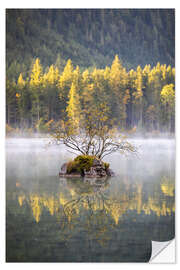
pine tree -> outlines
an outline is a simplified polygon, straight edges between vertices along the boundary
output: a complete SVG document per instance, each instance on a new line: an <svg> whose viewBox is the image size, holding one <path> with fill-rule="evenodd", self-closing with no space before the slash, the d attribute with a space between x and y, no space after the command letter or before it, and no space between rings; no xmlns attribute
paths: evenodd
<svg viewBox="0 0 180 270"><path fill-rule="evenodd" d="M160 130L160 126L162 115L161 116L160 99L160 94L162 87L163 80L162 79L162 75L161 68L159 63L157 63L157 65L151 69L150 73L148 75L148 81L150 96L150 104L155 106L156 112L156 121L155 125L157 130Z"/></svg>
<svg viewBox="0 0 180 270"><path fill-rule="evenodd" d="M136 72L135 89L135 90L132 95L133 95L134 99L133 98L134 108L134 112L136 116L136 120L139 127L142 128L143 112L143 81L142 70L140 66L138 66Z"/></svg>
<svg viewBox="0 0 180 270"><path fill-rule="evenodd" d="M72 83L69 93L68 98L68 105L66 109L68 118L68 121L72 129L72 132L77 132L79 128L80 114L80 108L79 97L77 93L77 90L74 83Z"/></svg>
<svg viewBox="0 0 180 270"><path fill-rule="evenodd" d="M59 71L57 67L55 69L54 65L51 65L47 72L47 73L44 74L43 78L44 96L44 104L43 108L44 114L43 112L44 118L43 116L44 120L45 120L49 121L55 118L58 119L57 111L59 106L58 90L57 83L58 85L59 75Z"/></svg>
<svg viewBox="0 0 180 270"><path fill-rule="evenodd" d="M31 109L32 117L32 126L34 127L37 122L40 121L42 107L42 93L43 89L42 85L43 79L43 73L39 58L37 58L34 63L32 69L30 77L30 83L32 99L32 111Z"/></svg>
<svg viewBox="0 0 180 270"><path fill-rule="evenodd" d="M97 106L98 106L103 103L108 103L107 96L105 89L104 71L99 69L97 69L95 68L91 74L93 83L93 93L94 105Z"/></svg>
<svg viewBox="0 0 180 270"><path fill-rule="evenodd" d="M149 105L146 111L145 116L146 124L145 126L150 132L154 130L154 123L156 120L156 110L154 105Z"/></svg>
<svg viewBox="0 0 180 270"><path fill-rule="evenodd" d="M70 58L67 62L63 72L60 77L58 84L60 91L59 96L60 94L60 98L66 98L64 97L68 95L68 90L71 86L73 79L73 66L71 61Z"/></svg>
<svg viewBox="0 0 180 270"><path fill-rule="evenodd" d="M30 86L35 87L39 87L42 81L42 66L41 66L39 58L36 58L35 62L34 63L30 77Z"/></svg>
<svg viewBox="0 0 180 270"><path fill-rule="evenodd" d="M6 81L6 123L9 125L15 125L16 127L16 115L17 113L16 108L17 104L17 100L19 96L19 94L17 92L17 88L16 84L8 79Z"/></svg>
<svg viewBox="0 0 180 270"><path fill-rule="evenodd" d="M111 105L112 113L115 118L117 123L120 122L120 126L125 128L126 110L126 104L123 104L123 99L125 92L126 87L125 86L126 82L124 77L125 73L123 70L123 69L122 65L118 57L118 55L116 55L111 67L110 74L110 87L114 95L111 96Z"/></svg>
<svg viewBox="0 0 180 270"><path fill-rule="evenodd" d="M20 127L22 128L27 126L28 124L28 110L29 96L28 89L26 87L26 83L23 78L22 73L20 73L17 83L17 91L16 95L18 98L17 97L18 110L20 118Z"/></svg>
<svg viewBox="0 0 180 270"><path fill-rule="evenodd" d="M166 119L169 133L170 131L171 133L173 126L174 122L174 118L175 100L175 93L174 86L173 84L169 84L164 86L161 92L161 101L165 107L164 114L165 114L167 118Z"/></svg>
<svg viewBox="0 0 180 270"><path fill-rule="evenodd" d="M59 78L57 85L58 86L59 98L60 106L61 108L60 115L63 119L65 116L65 111L66 109L65 104L67 103L68 99L69 90L71 87L73 80L73 66L71 60L69 59L66 64L62 73Z"/></svg>

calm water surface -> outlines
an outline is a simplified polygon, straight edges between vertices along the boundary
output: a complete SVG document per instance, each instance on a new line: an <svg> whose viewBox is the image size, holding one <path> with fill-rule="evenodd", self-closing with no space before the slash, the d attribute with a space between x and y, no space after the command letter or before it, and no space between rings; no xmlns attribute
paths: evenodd
<svg viewBox="0 0 180 270"><path fill-rule="evenodd" d="M47 139L7 139L6 144L6 261L11 262L144 262L149 261L151 254L151 241L167 241L174 238L174 221L175 207L174 203L175 153L175 140L133 140L139 148L138 156L125 157L118 154L115 154L105 160L111 163L111 167L117 175L104 181L79 179L59 179L58 174L61 165L72 157L65 148L47 147Z"/></svg>

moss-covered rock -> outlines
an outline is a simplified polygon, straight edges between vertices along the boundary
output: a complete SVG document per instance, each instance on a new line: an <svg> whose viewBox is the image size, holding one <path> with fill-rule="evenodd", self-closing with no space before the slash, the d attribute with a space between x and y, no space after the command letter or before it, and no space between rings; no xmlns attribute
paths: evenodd
<svg viewBox="0 0 180 270"><path fill-rule="evenodd" d="M81 176L88 177L103 177L110 176L109 169L109 163L103 162L101 160L94 156L84 155L78 155L74 160L64 164L63 165L61 168L61 172L59 174L60 176L69 177L72 175L73 176L77 176L77 177Z"/></svg>
<svg viewBox="0 0 180 270"><path fill-rule="evenodd" d="M82 175L84 174L84 170L89 171L93 164L93 162L95 158L94 156L82 155L77 156L73 161L68 162L67 167L67 172L68 174L75 173L80 173Z"/></svg>

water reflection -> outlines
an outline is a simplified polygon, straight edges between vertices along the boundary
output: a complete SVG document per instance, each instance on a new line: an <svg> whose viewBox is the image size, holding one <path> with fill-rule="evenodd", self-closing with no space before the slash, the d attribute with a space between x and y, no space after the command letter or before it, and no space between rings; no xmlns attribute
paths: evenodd
<svg viewBox="0 0 180 270"><path fill-rule="evenodd" d="M41 231L46 227L47 231L52 230L56 223L56 232L58 239L50 239L55 246L58 242L63 243L62 247L56 247L60 251L64 250L62 254L57 256L56 261L148 261L151 255L151 240L154 239L164 241L174 238L174 230L173 226L175 209L174 202L174 185L171 180L164 176L148 195L145 191L145 185L139 182L132 184L113 178L107 180L102 183L99 180L95 181L91 180L87 181L80 179L68 179L60 180L59 184L54 185L54 190L50 193L42 189L37 192L37 185L34 191L29 192L16 182L16 191L14 191L14 196L8 197L8 219L11 220L12 203L14 207L16 219L23 215L25 219L29 215L28 219L31 223L32 229L36 229L32 221L39 225L39 235L36 235L36 239L41 239ZM31 252L25 260L42 261L53 261L53 256L48 259L47 253L41 254L41 258L36 257L32 259ZM68 254L64 253L68 246ZM53 216L53 226L50 217ZM116 183L118 181L118 190ZM37 233L33 232L33 235Z"/></svg>
<svg viewBox="0 0 180 270"><path fill-rule="evenodd" d="M153 156L145 152L148 162L136 161L129 160L125 162L118 157L114 157L111 161L114 170L120 172L117 177L107 179L102 182L98 180L68 179L61 179L54 173L56 168L61 167L58 163L62 158L57 156L57 152L48 155L38 149L38 155L34 147L33 152L22 152L23 156L19 154L18 150L8 153L7 158L6 221L6 256L8 262L144 262L149 261L151 254L151 240L158 241L167 241L174 238L174 217L175 213L174 192L174 161L172 153L167 155L166 149ZM158 158L162 161L158 163Z"/></svg>
<svg viewBox="0 0 180 270"><path fill-rule="evenodd" d="M26 194L19 190L18 201L20 206L23 207L23 204L28 203L32 210L33 216L36 222L39 222L42 212L44 208L49 211L50 215L57 215L61 210L70 222L76 215L76 219L83 211L90 211L92 216L97 211L99 211L105 215L107 215L113 219L116 225L123 219L123 215L130 211L136 211L136 214L143 214L147 215L154 214L157 216L163 216L172 215L175 211L174 200L166 200L165 196L174 197L174 183L166 177L162 177L162 179L159 192L155 192L154 194L149 194L148 198L143 196L143 188L142 184L137 183L132 186L124 183L121 185L120 196L115 196L116 194L107 191L109 184L109 180L105 180L102 184L99 180L93 181L95 180L71 179L61 180L60 185L61 192L58 193L54 196L46 194L42 194L34 193ZM111 181L115 181L114 177ZM164 194L165 198L161 198Z"/></svg>

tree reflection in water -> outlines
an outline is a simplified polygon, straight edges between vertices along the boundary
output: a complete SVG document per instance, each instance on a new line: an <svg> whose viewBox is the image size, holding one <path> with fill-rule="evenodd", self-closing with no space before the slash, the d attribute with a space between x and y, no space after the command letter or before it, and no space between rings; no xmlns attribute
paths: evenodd
<svg viewBox="0 0 180 270"><path fill-rule="evenodd" d="M36 223L31 223L31 231L32 235L27 237L27 231L23 235L23 227L19 237L24 246L26 241L32 241L33 236L39 239L39 243L41 250L37 248L35 256L30 246L26 247L26 256L24 249L20 251L23 253L20 261L59 261L110 262L138 262L149 261L151 254L151 240L158 241L168 241L174 237L174 182L166 176L163 176L158 184L144 184L140 180L130 184L127 179L120 181L114 178L101 181L94 179L85 180L79 179L62 179L58 185L52 187L51 192L44 190L35 188L35 190L30 192L23 189L20 185L16 185L16 189L13 196L9 193L7 209L8 220L13 222L14 232L18 230L13 221L19 219L20 225L22 216L28 220L28 225L33 216ZM47 244L50 250L52 249L54 255L48 254L45 248ZM17 256L9 256L9 261L18 261ZM44 238L42 231L46 231L46 238ZM11 212L13 207L16 213ZM10 237L8 234L8 239L10 242ZM15 204L14 199L18 202Z"/></svg>

